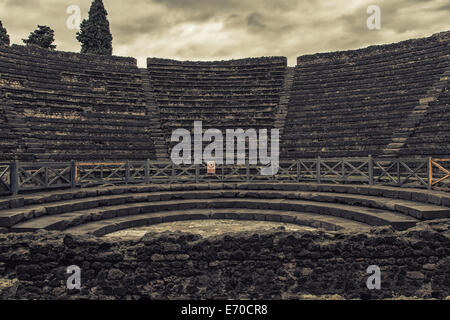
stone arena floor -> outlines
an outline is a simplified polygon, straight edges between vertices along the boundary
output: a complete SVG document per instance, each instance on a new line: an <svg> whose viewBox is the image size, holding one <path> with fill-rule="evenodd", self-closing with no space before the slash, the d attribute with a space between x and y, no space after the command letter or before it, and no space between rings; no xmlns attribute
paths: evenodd
<svg viewBox="0 0 450 320"><path fill-rule="evenodd" d="M192 220L188 221L184 221L174 222L142 227L122 230L117 232L105 235L104 238L120 238L124 240L139 239L149 232L155 233L174 232L187 232L200 235L204 238L218 236L229 233L240 232L254 232L271 230L300 231L313 231L317 229L308 227L290 224L273 222L259 221L217 220Z"/></svg>

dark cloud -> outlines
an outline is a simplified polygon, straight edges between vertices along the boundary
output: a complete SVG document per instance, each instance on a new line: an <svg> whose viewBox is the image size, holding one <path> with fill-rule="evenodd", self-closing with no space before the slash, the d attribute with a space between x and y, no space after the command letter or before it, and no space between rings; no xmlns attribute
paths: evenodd
<svg viewBox="0 0 450 320"><path fill-rule="evenodd" d="M227 9L235 7L239 4L239 1L231 0L153 0L154 3L161 4L165 6L170 9L181 10L196 11L203 10L208 10L215 9L213 10L223 9Z"/></svg>
<svg viewBox="0 0 450 320"><path fill-rule="evenodd" d="M447 0L249 0L135 0L131 1L115 0L104 0L108 13L114 39L113 43L115 55L135 56L143 67L145 63L145 57L152 56L188 60L217 60L256 56L282 55L289 57L289 63L293 65L298 55L319 52L352 49L374 44L390 43L407 39L425 36L450 29L450 5ZM13 43L18 43L40 24L47 24L55 30L59 50L79 51L79 44L75 38L75 31L66 28L67 10L68 5L79 5L84 19L87 15L91 0L0 0L0 18L8 30ZM381 7L382 30L373 31L366 29L367 7L373 4Z"/></svg>
<svg viewBox="0 0 450 320"><path fill-rule="evenodd" d="M249 14L246 19L247 23L251 30L256 31L262 31L267 28L266 27L266 26L263 21L264 21L263 16L260 14L256 12Z"/></svg>
<svg viewBox="0 0 450 320"><path fill-rule="evenodd" d="M447 4L442 6L437 9L440 11L450 11L450 3Z"/></svg>

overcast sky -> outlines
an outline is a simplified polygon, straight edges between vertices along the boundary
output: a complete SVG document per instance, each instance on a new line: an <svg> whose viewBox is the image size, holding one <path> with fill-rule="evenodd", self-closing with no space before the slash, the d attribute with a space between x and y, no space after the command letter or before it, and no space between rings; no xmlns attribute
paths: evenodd
<svg viewBox="0 0 450 320"><path fill-rule="evenodd" d="M136 57L140 66L144 66L146 57L156 57L186 60L223 60L237 58L265 56L287 56L290 65L295 65L296 57L303 54L359 48L373 44L382 44L431 35L437 32L450 30L450 0L128 0L103 0L109 14L115 55ZM55 31L57 50L80 52L80 46L75 37L76 30L71 30L65 25L69 16L66 12L70 5L80 6L82 19L87 17L91 0L0 0L0 19L10 35L12 43L20 44L38 24L50 25ZM381 30L369 30L365 23L370 14L366 13L368 5L378 5L381 9Z"/></svg>

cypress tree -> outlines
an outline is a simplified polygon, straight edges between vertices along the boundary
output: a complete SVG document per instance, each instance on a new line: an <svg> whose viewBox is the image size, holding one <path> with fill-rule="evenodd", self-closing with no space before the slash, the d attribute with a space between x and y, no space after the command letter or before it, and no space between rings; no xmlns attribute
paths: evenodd
<svg viewBox="0 0 450 320"><path fill-rule="evenodd" d="M94 0L91 5L89 12L89 18L83 20L80 26L80 30L77 34L76 38L81 44L81 53L86 53L104 55L112 55L112 40L113 38L110 31L110 26L107 17L108 14L105 8L102 0Z"/></svg>
<svg viewBox="0 0 450 320"><path fill-rule="evenodd" d="M54 31L50 28L51 27L38 25L38 29L37 29L29 35L28 39L23 39L22 41L27 45L32 45L47 49L51 49L52 50L56 49L56 45L51 44L55 41L54 35Z"/></svg>
<svg viewBox="0 0 450 320"><path fill-rule="evenodd" d="M9 46L10 44L10 39L6 29L3 27L2 22L0 19L0 46Z"/></svg>

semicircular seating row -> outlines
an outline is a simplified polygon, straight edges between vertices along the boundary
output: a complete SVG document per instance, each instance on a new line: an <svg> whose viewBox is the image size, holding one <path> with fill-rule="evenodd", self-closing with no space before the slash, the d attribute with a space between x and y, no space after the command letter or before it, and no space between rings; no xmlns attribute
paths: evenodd
<svg viewBox="0 0 450 320"><path fill-rule="evenodd" d="M392 151L387 150L390 144L400 143L395 148L401 156L448 156L450 151L448 123L449 116L448 101L448 73L450 69L450 32L446 31L426 38L414 39L382 46L373 46L361 49L308 55L298 57L285 124L285 131L281 141L281 156L287 159L323 157L354 157L386 154L392 157Z"/></svg>
<svg viewBox="0 0 450 320"><path fill-rule="evenodd" d="M147 110L146 96L142 86L142 77L134 58L99 56L57 51L51 51L35 47L14 45L0 48L0 161L9 161L16 159L23 161L93 161L106 160L111 161L156 159L154 140L148 138L153 119Z"/></svg>
<svg viewBox="0 0 450 320"><path fill-rule="evenodd" d="M273 221L297 224L334 231L343 229L356 230L367 230L374 226L390 225L399 230L403 230L414 226L420 220L438 219L450 217L450 194L441 192L424 190L361 185L309 184L298 183L288 184L266 183L213 183L215 184L179 185L150 185L103 187L84 189L74 189L11 197L0 200L0 229L4 232L34 232L42 229L62 231L75 234L91 234L98 236L129 228L183 220L216 219L231 219Z"/></svg>

